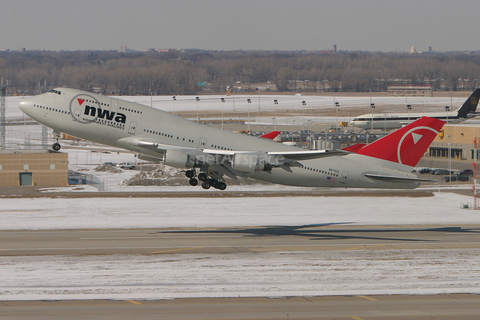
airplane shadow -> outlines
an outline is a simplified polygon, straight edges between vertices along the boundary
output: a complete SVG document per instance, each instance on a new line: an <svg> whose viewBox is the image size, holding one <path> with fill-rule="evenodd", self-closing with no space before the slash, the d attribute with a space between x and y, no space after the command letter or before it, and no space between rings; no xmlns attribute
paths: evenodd
<svg viewBox="0 0 480 320"><path fill-rule="evenodd" d="M318 224L294 226L271 226L244 228L212 229L204 230L181 230L159 231L155 233L171 234L236 234L248 237L277 236L285 236L308 237L312 240L340 240L355 239L393 241L407 241L411 242L426 241L438 241L436 240L418 238L418 235L427 233L430 238L432 234L439 233L465 233L480 234L480 229L473 229L458 227L445 227L420 229L408 228L396 228L394 229L382 227L365 229L361 227L352 226L342 229L324 229L330 226L339 225L348 225L352 223L328 223L326 224ZM388 236L395 234L400 237L394 237ZM407 237L408 233L412 237Z"/></svg>

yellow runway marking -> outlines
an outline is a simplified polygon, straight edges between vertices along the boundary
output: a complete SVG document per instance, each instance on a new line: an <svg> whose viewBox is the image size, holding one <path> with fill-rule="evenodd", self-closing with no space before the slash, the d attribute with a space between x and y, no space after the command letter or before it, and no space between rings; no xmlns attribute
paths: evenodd
<svg viewBox="0 0 480 320"><path fill-rule="evenodd" d="M377 301L379 300L371 297L365 296L358 296L358 297L366 299L372 301Z"/></svg>
<svg viewBox="0 0 480 320"><path fill-rule="evenodd" d="M165 253L170 252L181 251L195 249L205 248L203 247L191 247L187 248L184 248L174 249L159 251L153 252L148 253L150 254Z"/></svg>
<svg viewBox="0 0 480 320"><path fill-rule="evenodd" d="M140 305L143 304L137 301L131 300L126 300L129 302L135 305Z"/></svg>

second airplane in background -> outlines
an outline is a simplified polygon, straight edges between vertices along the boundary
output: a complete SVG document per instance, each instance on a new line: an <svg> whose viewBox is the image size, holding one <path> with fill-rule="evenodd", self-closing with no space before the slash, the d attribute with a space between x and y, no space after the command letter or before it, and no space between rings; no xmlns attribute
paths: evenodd
<svg viewBox="0 0 480 320"><path fill-rule="evenodd" d="M400 128L424 116L443 120L448 124L455 123L459 123L474 117L478 115L476 111L480 96L480 89L476 89L464 103L460 108L454 111L436 112L412 113L389 113L377 114L373 113L361 115L353 119L350 123L353 126L364 129L384 129L388 130Z"/></svg>

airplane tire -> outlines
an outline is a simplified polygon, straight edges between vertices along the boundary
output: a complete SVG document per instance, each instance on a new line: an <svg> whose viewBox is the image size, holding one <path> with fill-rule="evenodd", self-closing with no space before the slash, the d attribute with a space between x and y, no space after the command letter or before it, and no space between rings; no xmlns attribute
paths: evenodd
<svg viewBox="0 0 480 320"><path fill-rule="evenodd" d="M59 151L61 149L61 145L57 142L52 145L52 149L55 151Z"/></svg>
<svg viewBox="0 0 480 320"><path fill-rule="evenodd" d="M207 176L206 174L202 172L203 173L199 173L198 176L198 180L203 181L207 181Z"/></svg>
<svg viewBox="0 0 480 320"><path fill-rule="evenodd" d="M210 185L215 188L218 188L218 181L211 179L209 179L207 180Z"/></svg>
<svg viewBox="0 0 480 320"><path fill-rule="evenodd" d="M192 186L194 186L198 185L198 180L194 178L192 178L189 180L189 184Z"/></svg>
<svg viewBox="0 0 480 320"><path fill-rule="evenodd" d="M201 186L202 186L203 189L209 189L210 188L210 184L208 182L204 181Z"/></svg>
<svg viewBox="0 0 480 320"><path fill-rule="evenodd" d="M185 173L186 177L191 178L193 178L195 174L196 173L192 170L187 170Z"/></svg>
<svg viewBox="0 0 480 320"><path fill-rule="evenodd" d="M219 182L218 185L218 189L223 190L225 190L227 186L226 183L222 182Z"/></svg>

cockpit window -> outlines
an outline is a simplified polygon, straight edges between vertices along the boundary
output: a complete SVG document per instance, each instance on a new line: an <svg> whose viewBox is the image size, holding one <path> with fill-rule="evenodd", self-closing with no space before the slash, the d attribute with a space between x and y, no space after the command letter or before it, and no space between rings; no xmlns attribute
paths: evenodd
<svg viewBox="0 0 480 320"><path fill-rule="evenodd" d="M59 95L61 95L61 91L55 90L56 89L52 89L47 92L50 92L55 93Z"/></svg>

